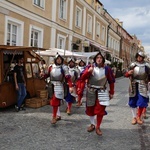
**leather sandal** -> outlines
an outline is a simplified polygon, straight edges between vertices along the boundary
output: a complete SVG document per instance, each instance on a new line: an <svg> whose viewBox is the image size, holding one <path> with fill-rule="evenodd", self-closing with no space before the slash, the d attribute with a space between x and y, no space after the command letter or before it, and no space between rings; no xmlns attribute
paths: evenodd
<svg viewBox="0 0 150 150"><path fill-rule="evenodd" d="M71 114L70 110L67 110L67 114L70 115L71 115Z"/></svg>
<svg viewBox="0 0 150 150"><path fill-rule="evenodd" d="M51 123L52 124L56 124L57 120L56 122L56 118L52 118Z"/></svg>
<svg viewBox="0 0 150 150"><path fill-rule="evenodd" d="M137 119L135 118L133 118L131 124L132 122L132 126L133 125L137 124Z"/></svg>
<svg viewBox="0 0 150 150"><path fill-rule="evenodd" d="M142 120L140 119L142 118L137 117L137 123L140 125L142 125L144 121Z"/></svg>
<svg viewBox="0 0 150 150"><path fill-rule="evenodd" d="M79 101L76 105L77 107L78 105L78 107L82 105L81 101L79 104Z"/></svg>
<svg viewBox="0 0 150 150"><path fill-rule="evenodd" d="M57 121L61 120L61 116L57 116L56 121Z"/></svg>
<svg viewBox="0 0 150 150"><path fill-rule="evenodd" d="M88 132L91 132L95 130L95 125L91 124L87 129Z"/></svg>
<svg viewBox="0 0 150 150"><path fill-rule="evenodd" d="M96 134L100 136L102 135L102 131L98 128L96 130Z"/></svg>

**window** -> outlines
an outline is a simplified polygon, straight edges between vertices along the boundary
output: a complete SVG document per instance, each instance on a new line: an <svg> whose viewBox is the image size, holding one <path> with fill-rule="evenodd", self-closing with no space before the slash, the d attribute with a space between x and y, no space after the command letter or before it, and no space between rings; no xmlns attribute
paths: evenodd
<svg viewBox="0 0 150 150"><path fill-rule="evenodd" d="M81 27L81 22L82 18L81 20L82 16L82 11L78 6L76 9L76 25L77 27Z"/></svg>
<svg viewBox="0 0 150 150"><path fill-rule="evenodd" d="M8 22L7 28L8 26L7 31L7 45L12 45L16 46L17 44L17 25L9 23Z"/></svg>
<svg viewBox="0 0 150 150"><path fill-rule="evenodd" d="M66 10L67 6L65 5L67 5L66 0L60 0L60 18L62 19L66 19Z"/></svg>
<svg viewBox="0 0 150 150"><path fill-rule="evenodd" d="M100 15L101 8L98 4L97 7L97 11Z"/></svg>
<svg viewBox="0 0 150 150"><path fill-rule="evenodd" d="M45 0L34 0L34 4L40 7L44 8L45 2Z"/></svg>
<svg viewBox="0 0 150 150"><path fill-rule="evenodd" d="M39 33L39 32L33 29L31 32L31 46L38 47L38 43L39 35L38 37Z"/></svg>
<svg viewBox="0 0 150 150"><path fill-rule="evenodd" d="M39 27L31 26L30 27L30 39L29 43L31 43L29 45L33 47L43 47L43 29L37 28Z"/></svg>
<svg viewBox="0 0 150 150"><path fill-rule="evenodd" d="M60 37L59 36L58 47L60 49L64 49L64 39Z"/></svg>
<svg viewBox="0 0 150 150"><path fill-rule="evenodd" d="M7 25L5 29L6 30L5 34L6 33L5 43L8 45L14 45L12 46L20 45L20 47L23 43L23 27L24 23L16 19L10 17L6 17L6 23Z"/></svg>
<svg viewBox="0 0 150 150"><path fill-rule="evenodd" d="M92 16L88 15L87 24L87 32L91 33L92 31Z"/></svg>
<svg viewBox="0 0 150 150"><path fill-rule="evenodd" d="M91 4L93 8L95 4L95 0L92 0L91 3Z"/></svg>
<svg viewBox="0 0 150 150"><path fill-rule="evenodd" d="M97 22L96 27L96 36L99 37L100 37L100 24L101 23Z"/></svg>
<svg viewBox="0 0 150 150"><path fill-rule="evenodd" d="M57 41L58 45L57 43L57 48L61 49L65 49L65 43L66 39L65 36L59 35L58 36Z"/></svg>
<svg viewBox="0 0 150 150"><path fill-rule="evenodd" d="M102 31L101 38L104 42L105 34L105 28L106 27L102 26Z"/></svg>

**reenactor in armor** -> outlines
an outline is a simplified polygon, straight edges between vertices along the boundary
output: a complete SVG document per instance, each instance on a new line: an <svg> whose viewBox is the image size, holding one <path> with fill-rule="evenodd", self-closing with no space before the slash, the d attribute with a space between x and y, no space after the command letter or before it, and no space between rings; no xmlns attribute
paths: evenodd
<svg viewBox="0 0 150 150"><path fill-rule="evenodd" d="M50 81L53 86L52 87L54 88L51 88L52 92L50 93L53 93L50 100L50 104L53 108L53 116L51 122L51 124L55 124L58 120L61 120L60 111L59 112L59 107L61 104L61 100L65 99L64 98L64 82L67 82L69 87L70 93L72 93L72 84L71 77L69 73L68 67L67 66L63 64L64 59L58 54L57 54L54 59L54 64L49 66L48 71L48 73L44 75L44 78L50 77Z"/></svg>
<svg viewBox="0 0 150 150"><path fill-rule="evenodd" d="M145 116L146 111L146 107L148 106L149 99L147 91L148 91L148 83L150 79L150 67L148 63L144 61L145 56L144 52L140 51L135 56L136 61L130 64L129 69L125 74L124 76L127 77L129 77L130 81L129 90L129 101L128 103L131 108L132 116L133 116L132 120L132 124L134 125L138 123L139 125L143 124L143 120L142 115L143 113Z"/></svg>
<svg viewBox="0 0 150 150"><path fill-rule="evenodd" d="M83 93L84 93L86 89L85 84L86 86L86 82L85 81L80 79L80 77L79 77L76 84L77 94L78 98L77 96L77 106L81 106L82 105L82 101ZM86 64L84 60L80 59L78 62L78 66L77 67L79 71L80 75L81 75L84 70L86 66Z"/></svg>
<svg viewBox="0 0 150 150"><path fill-rule="evenodd" d="M90 65L88 65L81 76L81 79L85 81L87 78L88 80L87 84L86 103L86 114L91 117L90 118L91 125L87 128L87 131L90 132L94 131L96 127L96 133L96 134L100 136L102 135L102 130L101 132L100 127L103 117L103 116L107 114L105 110L106 106L110 105L109 104L110 99L112 99L114 94L114 87L115 79L112 71L110 67L104 65L105 61L105 59L103 55L99 52L98 52L94 58L94 63ZM95 127L95 122L94 118L96 115L96 125ZM107 85L108 83L109 85L109 90L108 92Z"/></svg>
<svg viewBox="0 0 150 150"><path fill-rule="evenodd" d="M67 107L66 111L69 116L71 114L72 102L73 104L76 100L77 95L76 92L76 82L79 76L79 72L77 68L75 63L75 59L73 58L69 58L67 62L68 64L69 74L70 74L73 85L73 92L71 93L68 91L66 96L65 99L67 103Z"/></svg>

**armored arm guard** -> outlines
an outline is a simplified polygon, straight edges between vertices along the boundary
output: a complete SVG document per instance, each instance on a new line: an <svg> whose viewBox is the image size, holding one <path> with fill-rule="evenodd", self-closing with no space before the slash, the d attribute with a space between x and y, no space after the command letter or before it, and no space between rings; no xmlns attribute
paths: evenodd
<svg viewBox="0 0 150 150"><path fill-rule="evenodd" d="M146 62L145 67L146 65L146 72L148 75L148 79L147 79L149 83L150 81L150 64Z"/></svg>

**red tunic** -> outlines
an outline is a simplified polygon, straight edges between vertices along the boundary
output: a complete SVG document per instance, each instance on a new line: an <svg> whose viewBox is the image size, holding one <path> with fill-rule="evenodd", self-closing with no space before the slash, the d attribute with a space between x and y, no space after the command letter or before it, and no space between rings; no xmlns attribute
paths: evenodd
<svg viewBox="0 0 150 150"><path fill-rule="evenodd" d="M76 83L77 95L79 96L83 96L83 92L85 87L85 83L87 83L83 80L79 79L78 80Z"/></svg>
<svg viewBox="0 0 150 150"><path fill-rule="evenodd" d="M98 99L97 98L94 106L90 106L90 107L86 105L86 114L89 116L100 115L104 115L106 114L105 109L107 107L100 104ZM106 66L105 69L105 74L107 78L109 85L109 89L110 89L109 93L112 95L114 95L114 84L115 80L114 76L110 67ZM81 77L81 79L85 81L87 79L89 79L92 74L91 72L88 72L88 70L90 66L87 66L87 67L83 73Z"/></svg>

